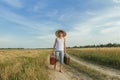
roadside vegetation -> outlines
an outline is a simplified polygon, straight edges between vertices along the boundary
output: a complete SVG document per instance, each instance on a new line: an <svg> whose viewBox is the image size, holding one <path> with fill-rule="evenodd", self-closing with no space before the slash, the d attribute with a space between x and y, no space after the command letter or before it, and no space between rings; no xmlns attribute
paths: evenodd
<svg viewBox="0 0 120 80"><path fill-rule="evenodd" d="M66 65L65 68L70 71L72 70L70 69L73 69L88 76L92 78L94 80L118 80L120 79L116 77L112 77L107 75L95 70L88 67L80 64L76 62L71 60L71 61L70 65ZM75 73L74 72L74 74L75 74Z"/></svg>

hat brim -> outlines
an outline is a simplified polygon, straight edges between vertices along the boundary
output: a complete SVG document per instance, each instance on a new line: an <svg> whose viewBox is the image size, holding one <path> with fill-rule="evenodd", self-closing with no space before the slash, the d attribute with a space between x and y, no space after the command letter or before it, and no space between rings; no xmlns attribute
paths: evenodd
<svg viewBox="0 0 120 80"><path fill-rule="evenodd" d="M63 30L57 30L55 33L56 36L59 37L59 32L62 32L63 33L63 37L65 37L67 35L65 31Z"/></svg>

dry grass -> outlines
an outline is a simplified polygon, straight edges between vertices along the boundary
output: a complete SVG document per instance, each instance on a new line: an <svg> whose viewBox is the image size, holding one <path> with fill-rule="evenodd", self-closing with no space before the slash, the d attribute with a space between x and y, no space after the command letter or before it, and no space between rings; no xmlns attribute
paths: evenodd
<svg viewBox="0 0 120 80"><path fill-rule="evenodd" d="M47 62L47 58L49 51L50 50L0 50L0 80L49 80L48 73Z"/></svg>
<svg viewBox="0 0 120 80"><path fill-rule="evenodd" d="M120 69L120 48L78 48L74 49L69 49L68 52L73 55L78 57L87 61L90 61L101 65L108 66L113 68Z"/></svg>

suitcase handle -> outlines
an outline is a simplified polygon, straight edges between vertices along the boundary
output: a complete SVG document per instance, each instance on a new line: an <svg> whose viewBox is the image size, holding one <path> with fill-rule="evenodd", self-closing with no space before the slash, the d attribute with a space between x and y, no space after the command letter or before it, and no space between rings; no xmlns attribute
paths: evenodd
<svg viewBox="0 0 120 80"><path fill-rule="evenodd" d="M63 55L67 57L68 57L70 56L66 53L66 54Z"/></svg>

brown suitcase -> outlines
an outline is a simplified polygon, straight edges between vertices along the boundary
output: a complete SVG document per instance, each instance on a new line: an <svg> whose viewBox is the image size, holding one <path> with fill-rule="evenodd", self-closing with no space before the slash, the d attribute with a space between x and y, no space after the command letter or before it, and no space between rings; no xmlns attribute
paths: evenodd
<svg viewBox="0 0 120 80"><path fill-rule="evenodd" d="M53 65L56 63L56 58L54 54L52 52L50 55L50 64Z"/></svg>
<svg viewBox="0 0 120 80"><path fill-rule="evenodd" d="M68 65L70 64L70 58L66 53L64 56L64 63Z"/></svg>

